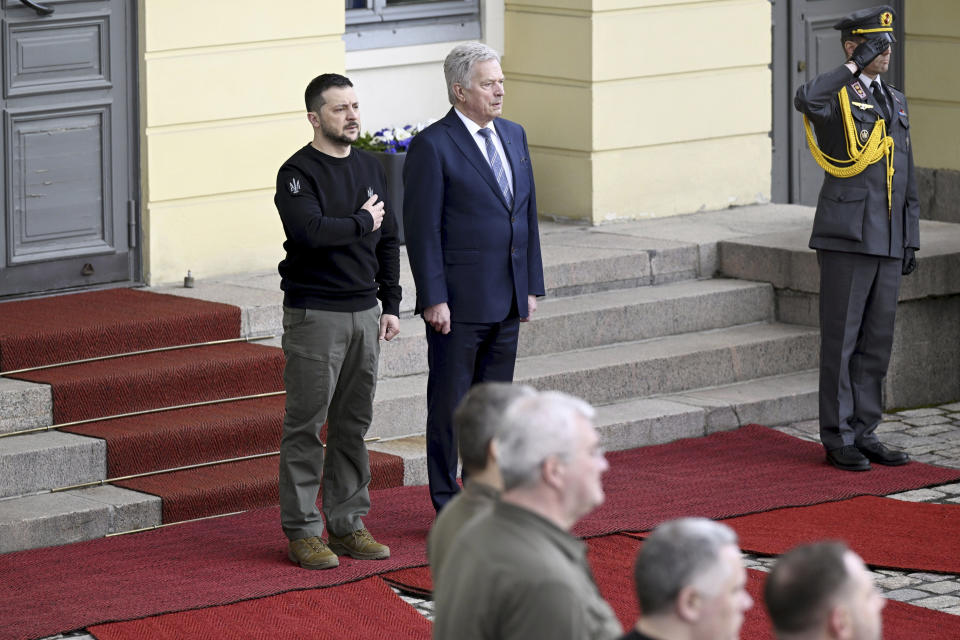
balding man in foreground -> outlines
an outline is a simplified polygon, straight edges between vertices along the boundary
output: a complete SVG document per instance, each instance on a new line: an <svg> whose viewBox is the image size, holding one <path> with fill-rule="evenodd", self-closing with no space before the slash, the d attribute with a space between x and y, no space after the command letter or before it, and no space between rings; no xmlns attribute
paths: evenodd
<svg viewBox="0 0 960 640"><path fill-rule="evenodd" d="M881 613L886 601L876 588L873 578L860 557L841 542L821 542L797 547L779 558L765 584L765 600L778 640L880 640L882 636L882 622Z"/></svg>

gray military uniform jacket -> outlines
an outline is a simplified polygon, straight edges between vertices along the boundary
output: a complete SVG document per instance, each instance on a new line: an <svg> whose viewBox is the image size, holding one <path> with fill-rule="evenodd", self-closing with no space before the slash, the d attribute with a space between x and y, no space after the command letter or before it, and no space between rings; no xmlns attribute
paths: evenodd
<svg viewBox="0 0 960 640"><path fill-rule="evenodd" d="M886 162L883 158L853 177L839 178L826 173L820 193L810 243L810 248L901 258L905 247L919 249L919 206L910 137L910 126L905 96L887 83L884 87L893 95L891 121L887 123L887 134L894 139L892 206L888 211ZM865 142L882 112L871 91L846 66L842 66L820 75L798 89L795 99L795 109L807 115L813 125L820 150L838 160L849 159L838 92L844 88L851 102L872 105L863 109L851 104L851 111L860 143Z"/></svg>

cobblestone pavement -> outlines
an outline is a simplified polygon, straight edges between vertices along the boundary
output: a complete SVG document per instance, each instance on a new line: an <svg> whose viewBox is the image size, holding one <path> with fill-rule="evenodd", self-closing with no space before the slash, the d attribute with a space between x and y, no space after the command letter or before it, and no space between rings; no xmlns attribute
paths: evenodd
<svg viewBox="0 0 960 640"><path fill-rule="evenodd" d="M885 415L877 430L884 444L907 451L917 461L960 469L960 401L937 407L905 410ZM900 571L880 569L873 571L878 587L887 598L906 602L960 616L960 579L959 575ZM888 497L906 501L960 504L960 483L893 494ZM810 441L819 442L817 420L778 426L779 431ZM434 613L433 601L399 595L432 621ZM746 555L745 561L748 568L769 572L775 558Z"/></svg>
<svg viewBox="0 0 960 640"><path fill-rule="evenodd" d="M960 401L936 407L905 410L885 415L877 431L884 443L907 452L917 461L960 469ZM887 598L933 609L960 616L960 576L951 574L908 572L881 569L873 571L878 587ZM960 504L960 482L951 484L893 494L888 497L907 501ZM777 430L807 440L818 442L818 422L814 420L781 426ZM433 601L399 595L432 621L434 613ZM768 571L775 558L748 555L744 558L748 568ZM57 635L47 639L94 640L91 636L85 634Z"/></svg>

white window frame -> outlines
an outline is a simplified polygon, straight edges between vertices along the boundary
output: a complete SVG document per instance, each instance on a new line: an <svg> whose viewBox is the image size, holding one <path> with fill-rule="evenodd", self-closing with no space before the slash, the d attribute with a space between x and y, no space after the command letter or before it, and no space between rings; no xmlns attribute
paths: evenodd
<svg viewBox="0 0 960 640"><path fill-rule="evenodd" d="M406 3L398 6L387 6L387 0L367 0L368 8L358 9L346 9L345 17L346 27L344 38L347 51L403 46L452 41L479 40L482 34L481 23L480 0L450 0Z"/></svg>

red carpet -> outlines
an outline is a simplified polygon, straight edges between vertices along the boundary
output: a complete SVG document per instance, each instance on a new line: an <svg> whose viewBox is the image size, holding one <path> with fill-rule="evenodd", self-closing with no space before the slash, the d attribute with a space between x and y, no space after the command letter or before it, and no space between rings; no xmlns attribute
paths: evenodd
<svg viewBox="0 0 960 640"><path fill-rule="evenodd" d="M305 571L294 566L286 559L286 542L279 528L279 508L262 509L232 517L191 523L144 533L14 553L0 556L0 638L37 638L102 622L128 620L159 614L224 604L301 589L339 584L426 562L425 539L433 518L426 487L409 487L373 492L373 509L364 522L378 539L391 547L391 558L381 561L358 561L346 557L335 571Z"/></svg>
<svg viewBox="0 0 960 640"><path fill-rule="evenodd" d="M281 349L246 343L233 343L141 355L69 366L20 374L13 377L34 382L46 383L52 386L55 423L60 423L209 400L283 390L282 374L284 361Z"/></svg>
<svg viewBox="0 0 960 640"><path fill-rule="evenodd" d="M639 612L633 580L633 566L641 542L631 537L619 535L610 535L587 540L589 562L602 596L610 603L624 629L629 629L636 622ZM883 614L886 640L942 640L946 638L960 638L960 617L889 600ZM762 595L765 573L748 569L748 590L755 604L746 614L740 636L742 640L774 640L769 619L764 608ZM428 567L421 567L383 574L384 580L403 590L428 597L432 587Z"/></svg>
<svg viewBox="0 0 960 640"><path fill-rule="evenodd" d="M369 578L335 587L291 592L280 595L221 606L92 627L87 630L99 640L180 640L184 638L214 638L221 640L236 638L272 640L279 638L290 640L335 640L368 638L372 639L421 640L430 638L431 623L411 606L402 600L379 578Z"/></svg>
<svg viewBox="0 0 960 640"><path fill-rule="evenodd" d="M114 483L118 486L162 497L162 517L164 523L176 522L213 515L278 505L278 455L145 477ZM397 456L370 451L371 490L402 486L404 478L404 460ZM273 445L273 450L278 450L279 442Z"/></svg>
<svg viewBox="0 0 960 640"><path fill-rule="evenodd" d="M110 289L99 291L0 303L0 371L4 371L137 350L240 337L240 309L232 306L130 289Z"/></svg>
<svg viewBox="0 0 960 640"><path fill-rule="evenodd" d="M382 574L380 577L390 585L406 593L423 598L431 598L432 590L432 580L429 566L420 566L403 569Z"/></svg>
<svg viewBox="0 0 960 640"><path fill-rule="evenodd" d="M232 402L98 422L62 429L67 432L101 438L107 441L108 455L108 477L115 477L270 451L278 451L284 412L285 395L271 397Z"/></svg>
<svg viewBox="0 0 960 640"><path fill-rule="evenodd" d="M425 564L425 536L434 518L426 487L403 487L372 492L373 511L365 522L373 533L392 547L392 558L383 562L346 561L337 571L310 572L297 569L284 560L285 546L279 527L278 508L264 509L238 516L188 524L152 532L0 556L0 636L37 637L94 624L227 603L302 588L346 582L378 573ZM783 506L828 501L859 494L884 493L952 481L960 472L916 463L858 474L835 471L823 463L818 447L755 425L732 432L610 455L612 470L604 477L608 504L584 521L586 535L599 535L611 530L642 530L672 517L695 514L713 517L733 516ZM761 451L778 464L777 469L742 464L744 450Z"/></svg>
<svg viewBox="0 0 960 640"><path fill-rule="evenodd" d="M871 566L960 574L960 505L914 503L868 496L840 502L832 502L813 506L778 510L730 519L724 521L738 532L743 549L763 554L777 555L799 544L824 539L842 539Z"/></svg>
<svg viewBox="0 0 960 640"><path fill-rule="evenodd" d="M875 467L871 472L854 474L833 468L824 461L823 447L754 424L736 430L660 445L611 453L607 456L612 468L603 478L607 502L576 525L575 532L584 537L623 531L641 531L651 529L664 520L681 515L721 518L765 511L786 506L800 506L864 495L883 495L913 488L950 482L960 477L960 470L913 463L899 467Z"/></svg>

